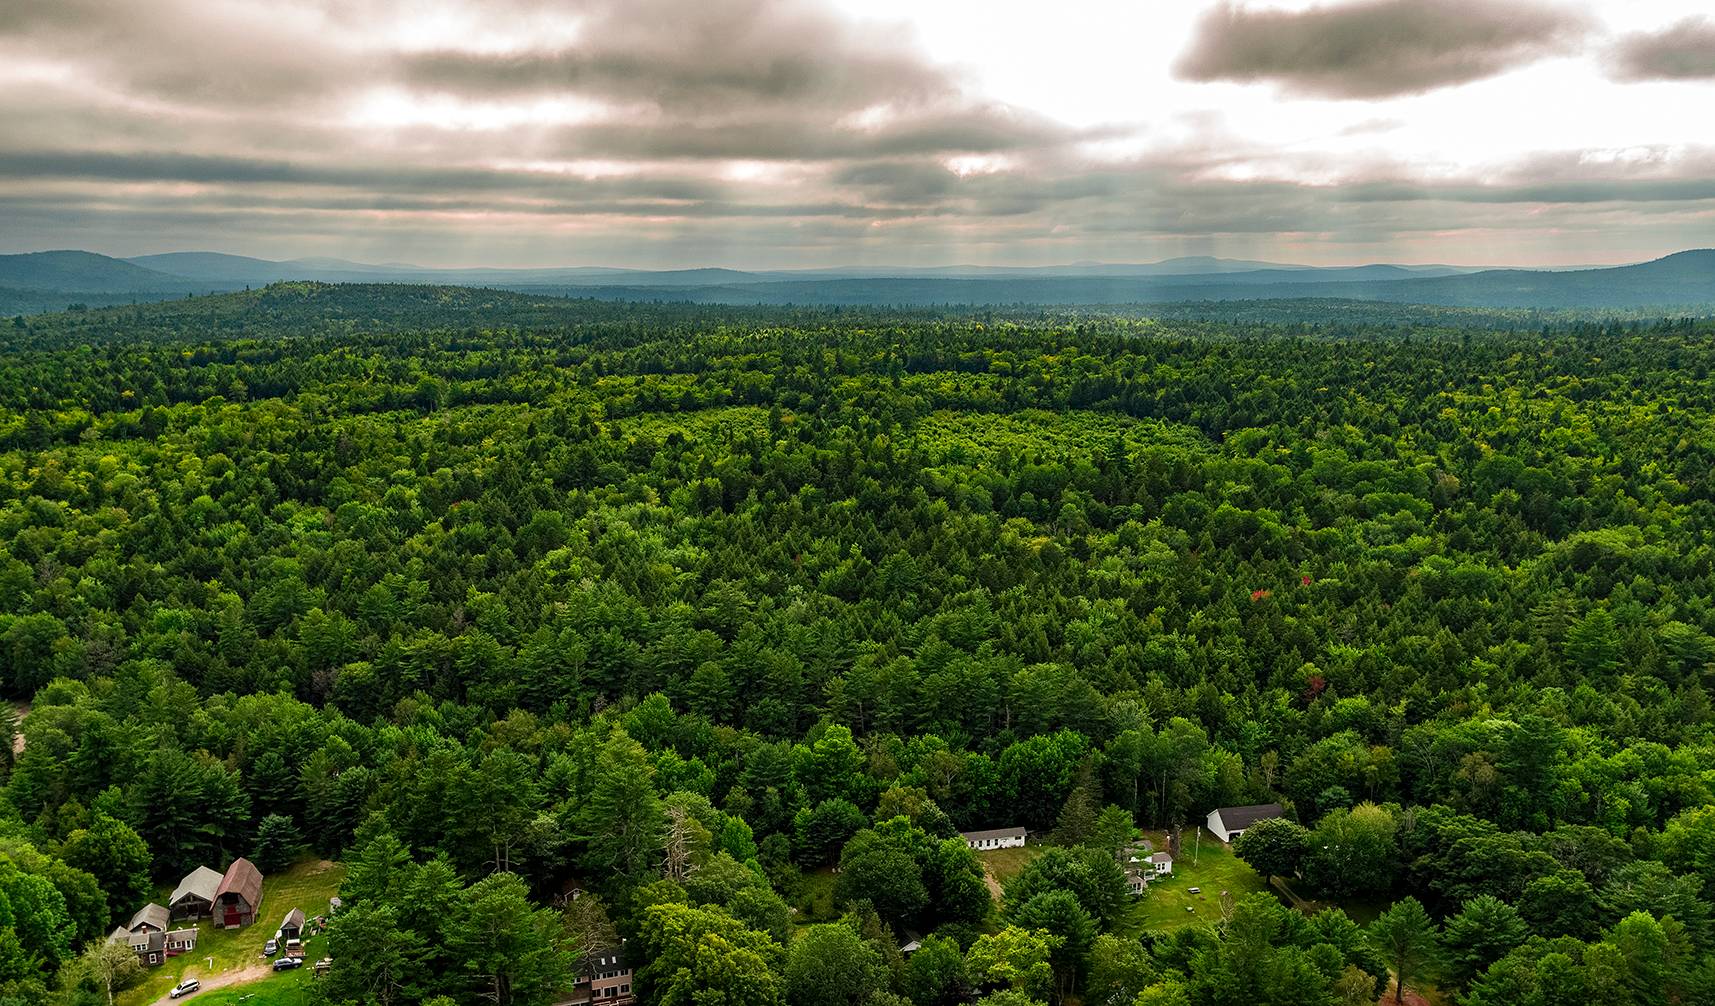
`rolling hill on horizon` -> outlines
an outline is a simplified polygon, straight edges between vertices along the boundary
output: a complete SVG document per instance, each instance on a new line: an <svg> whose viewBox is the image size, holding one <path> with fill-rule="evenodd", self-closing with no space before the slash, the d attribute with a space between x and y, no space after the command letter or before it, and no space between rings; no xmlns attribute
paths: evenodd
<svg viewBox="0 0 1715 1006"><path fill-rule="evenodd" d="M1571 270L1497 269L1379 264L1327 267L1190 257L1143 264L1082 263L1043 267L862 268L755 271L714 268L643 270L588 266L551 269L433 269L398 263L375 265L325 258L278 261L209 252L180 252L121 259L75 249L0 256L0 313L9 315L62 309L73 303L100 306L237 290L289 280L353 283L402 283L468 286L601 299L725 304L897 306L1042 304L1087 305L1324 298L1449 306L1614 309L1715 307L1715 250L1699 248L1632 265Z"/></svg>

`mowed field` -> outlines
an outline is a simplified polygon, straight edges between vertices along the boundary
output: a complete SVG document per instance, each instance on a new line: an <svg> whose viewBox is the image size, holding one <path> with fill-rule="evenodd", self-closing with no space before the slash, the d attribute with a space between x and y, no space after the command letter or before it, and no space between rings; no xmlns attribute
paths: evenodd
<svg viewBox="0 0 1715 1006"><path fill-rule="evenodd" d="M1183 836L1182 854L1175 861L1173 875L1153 879L1148 890L1137 902L1128 918L1127 933L1138 933L1152 929L1170 929L1205 923L1218 923L1221 918L1221 899L1224 891L1235 901L1253 893L1271 890L1265 880L1232 853L1230 848L1205 836L1199 845L1194 835ZM1163 833L1151 832L1144 835L1161 851L1168 845ZM1198 893L1192 894L1190 888L1198 888Z"/></svg>
<svg viewBox="0 0 1715 1006"><path fill-rule="evenodd" d="M215 1004L240 1001L237 997L248 993L258 997L243 1000L247 1006L293 1006L308 999L304 984L311 981L309 967L276 974L270 970L262 948L291 908L302 908L308 918L327 913L329 899L335 895L345 875L344 866L324 860L300 861L287 871L265 876L259 922L236 930L219 930L206 920L198 924L198 945L195 953L169 959L162 967L146 969L144 983L121 994L116 1006L144 1006L162 998L183 978L195 977L206 983L233 982L229 987L207 989L185 1001ZM312 961L323 955L326 936L315 936L306 941L306 959ZM160 891L157 900L164 904L171 888Z"/></svg>

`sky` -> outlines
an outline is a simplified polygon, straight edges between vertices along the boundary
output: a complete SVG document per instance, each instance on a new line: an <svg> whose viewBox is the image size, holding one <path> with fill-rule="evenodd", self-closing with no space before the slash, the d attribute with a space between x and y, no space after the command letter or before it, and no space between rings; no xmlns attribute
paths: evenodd
<svg viewBox="0 0 1715 1006"><path fill-rule="evenodd" d="M1200 254L1312 264L1380 262L1550 266L1638 261L1715 241L1715 25L1706 0L1334 0L1330 2L1187 0L245 0L8 0L0 5L0 253L76 247L120 256L202 249L277 259L316 255L445 266L804 267L1129 263Z"/></svg>

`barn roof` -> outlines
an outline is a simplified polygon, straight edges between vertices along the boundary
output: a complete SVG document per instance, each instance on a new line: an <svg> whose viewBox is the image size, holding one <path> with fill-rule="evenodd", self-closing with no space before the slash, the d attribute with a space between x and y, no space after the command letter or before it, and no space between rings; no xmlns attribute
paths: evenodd
<svg viewBox="0 0 1715 1006"><path fill-rule="evenodd" d="M1220 808L1216 811L1223 825L1228 831L1243 830L1262 820L1277 818L1283 816L1283 807L1277 803Z"/></svg>
<svg viewBox="0 0 1715 1006"><path fill-rule="evenodd" d="M253 909L260 904L263 879L261 873L248 859L239 858L229 866L217 890L217 897L233 892L240 897Z"/></svg>
<svg viewBox="0 0 1715 1006"><path fill-rule="evenodd" d="M305 918L303 911L299 908L293 908L284 918L279 928L284 929L288 927L295 927L300 929L304 926Z"/></svg>
<svg viewBox="0 0 1715 1006"><path fill-rule="evenodd" d="M223 878L221 874L205 866L199 866L183 878L169 899L168 906L176 906L189 895L205 901L213 901L220 887Z"/></svg>

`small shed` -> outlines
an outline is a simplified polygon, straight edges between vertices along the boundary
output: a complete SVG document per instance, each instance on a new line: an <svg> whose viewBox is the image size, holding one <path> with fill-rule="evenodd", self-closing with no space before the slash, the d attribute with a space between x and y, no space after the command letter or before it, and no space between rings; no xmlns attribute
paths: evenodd
<svg viewBox="0 0 1715 1006"><path fill-rule="evenodd" d="M1152 854L1149 859L1153 873L1157 876L1170 875L1173 871L1174 858L1170 853L1163 851Z"/></svg>
<svg viewBox="0 0 1715 1006"><path fill-rule="evenodd" d="M217 891L214 908L214 922L220 928L236 928L254 923L261 905L263 881L261 873L248 859L239 858L229 866Z"/></svg>
<svg viewBox="0 0 1715 1006"><path fill-rule="evenodd" d="M1212 835L1224 843L1233 841L1249 827L1260 821L1283 817L1283 807L1277 803L1216 808L1208 814L1206 824Z"/></svg>
<svg viewBox="0 0 1715 1006"><path fill-rule="evenodd" d="M293 908L285 917L280 926L276 937L284 941L295 941L301 939L305 920L304 914L300 908Z"/></svg>
<svg viewBox="0 0 1715 1006"><path fill-rule="evenodd" d="M1026 837L1026 829L1021 826L960 833L970 849L980 851L987 851L996 849L1024 847Z"/></svg>
<svg viewBox="0 0 1715 1006"><path fill-rule="evenodd" d="M167 906L173 920L196 919L206 918L211 914L214 900L222 880L222 874L205 866L199 866L183 878L171 894Z"/></svg>

